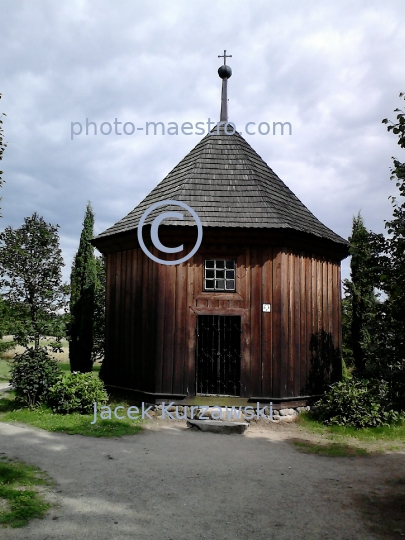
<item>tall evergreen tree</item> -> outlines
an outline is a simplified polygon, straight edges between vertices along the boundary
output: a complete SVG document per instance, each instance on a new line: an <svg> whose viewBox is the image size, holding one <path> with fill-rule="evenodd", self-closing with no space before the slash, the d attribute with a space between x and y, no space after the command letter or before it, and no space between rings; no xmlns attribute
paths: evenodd
<svg viewBox="0 0 405 540"><path fill-rule="evenodd" d="M74 258L71 274L71 292L70 309L71 319L68 326L69 348L69 356L71 371L88 372L92 371L93 359L92 355L94 339L93 330L95 298L96 270L96 262L93 247L89 241L93 238L94 216L90 201L86 209L78 252Z"/></svg>
<svg viewBox="0 0 405 540"><path fill-rule="evenodd" d="M106 284L106 259L104 255L96 258L96 275L95 298L94 314L93 331L94 343L92 355L94 361L103 359L105 354L105 306Z"/></svg>
<svg viewBox="0 0 405 540"><path fill-rule="evenodd" d="M377 307L377 299L375 290L378 280L379 268L378 264L379 258L379 253L376 249L376 239L380 236L366 230L363 219L359 213L353 220L352 234L349 240L351 244L350 250L351 258L351 281L345 280L346 297L351 300L351 317L350 340L353 350L353 359L356 372L360 377L365 374L368 353L372 347L372 329Z"/></svg>

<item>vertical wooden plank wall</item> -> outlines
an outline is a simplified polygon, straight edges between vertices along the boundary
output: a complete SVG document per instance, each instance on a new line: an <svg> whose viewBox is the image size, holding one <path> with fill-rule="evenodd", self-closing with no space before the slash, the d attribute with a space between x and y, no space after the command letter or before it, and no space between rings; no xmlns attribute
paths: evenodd
<svg viewBox="0 0 405 540"><path fill-rule="evenodd" d="M341 318L340 263L327 257L311 256L299 251L274 246L265 248L246 247L244 255L239 257L237 271L237 291L242 297L223 300L217 297L201 296L203 273L201 260L196 257L180 265L167 266L154 263L139 248L107 255L106 336L106 357L103 369L106 382L149 392L183 394L195 392L195 376L196 314L192 308L205 308L224 315L229 307L242 309L242 396L286 397L297 396L302 393L310 367L310 336L322 329L333 337L335 347L341 347ZM262 312L262 303L271 304L271 313Z"/></svg>

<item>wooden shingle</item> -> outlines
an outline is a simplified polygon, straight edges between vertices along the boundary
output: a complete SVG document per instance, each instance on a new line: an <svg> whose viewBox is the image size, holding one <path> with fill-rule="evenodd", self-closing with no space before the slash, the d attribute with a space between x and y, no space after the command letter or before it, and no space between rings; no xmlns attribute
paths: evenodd
<svg viewBox="0 0 405 540"><path fill-rule="evenodd" d="M348 245L348 242L320 222L305 206L252 148L239 133L229 134L215 128L203 138L146 197L146 198L125 217L96 237L95 240L136 230L141 217L152 204L164 200L174 200L183 202L193 208L200 218L203 226L216 227L279 229L289 229L311 234L341 245ZM164 222L171 225L182 226L196 225L193 217L186 212L183 221L171 219ZM164 211L171 210L180 211L178 206L156 208L148 217L145 224L151 224L154 218Z"/></svg>

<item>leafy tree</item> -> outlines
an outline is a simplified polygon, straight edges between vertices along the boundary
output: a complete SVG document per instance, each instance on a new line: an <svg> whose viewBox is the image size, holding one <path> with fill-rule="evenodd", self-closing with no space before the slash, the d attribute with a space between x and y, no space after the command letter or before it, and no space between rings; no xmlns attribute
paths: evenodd
<svg viewBox="0 0 405 540"><path fill-rule="evenodd" d="M393 219L385 224L389 236L386 242L385 270L382 279L381 287L387 295L387 299L384 313L386 324L385 349L389 351L389 361L385 367L386 374L395 384L397 391L397 397L405 411L405 280L405 164L394 158L391 179L395 181L399 191L400 201L394 196L390 197L393 208ZM384 119L382 123L389 124L387 129L398 136L398 143L401 148L405 148L405 112L396 108L397 115L395 123ZM400 97L405 98L405 94L400 92Z"/></svg>
<svg viewBox="0 0 405 540"><path fill-rule="evenodd" d="M13 310L14 314L12 332L17 343L27 348L30 342L34 342L34 348L37 352L40 347L40 339L53 334L59 341L64 334L63 324L58 324L59 314L66 306L67 285L62 284L61 269L64 265L59 242L58 227L47 223L35 212L31 217L25 218L24 223L19 229L8 227L0 234L0 280L1 294L3 298Z"/></svg>
<svg viewBox="0 0 405 540"><path fill-rule="evenodd" d="M78 251L74 258L71 274L71 295L70 306L71 320L68 326L69 344L69 356L72 373L77 371L83 373L92 371L94 338L94 318L96 283L97 266L93 247L89 241L93 238L94 220L94 214L90 202L88 202L86 209Z"/></svg>

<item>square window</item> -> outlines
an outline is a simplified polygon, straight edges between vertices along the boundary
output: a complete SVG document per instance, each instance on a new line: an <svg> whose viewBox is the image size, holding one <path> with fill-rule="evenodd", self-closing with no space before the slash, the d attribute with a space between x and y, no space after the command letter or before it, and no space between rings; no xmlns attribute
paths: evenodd
<svg viewBox="0 0 405 540"><path fill-rule="evenodd" d="M221 292L230 291L235 291L235 261L224 260L205 260L204 267L204 290L209 291L217 291Z"/></svg>

